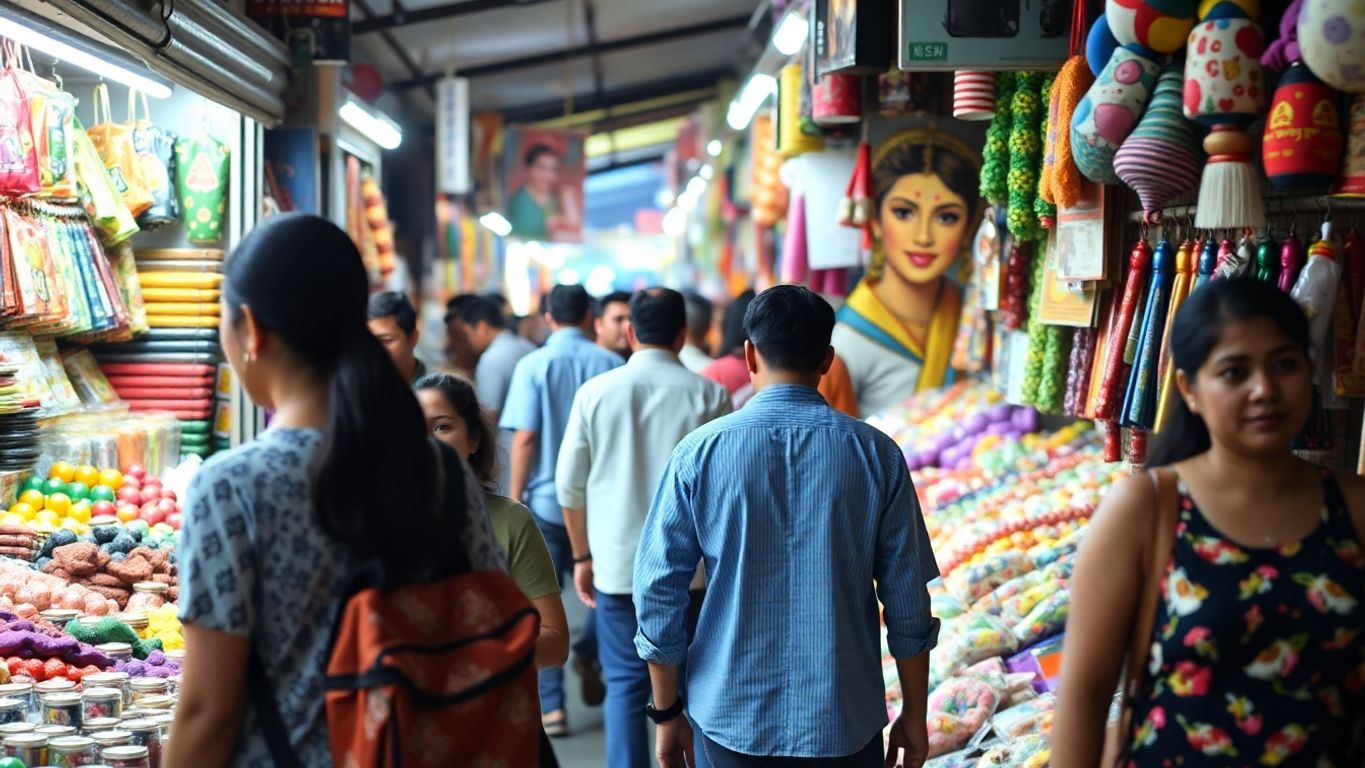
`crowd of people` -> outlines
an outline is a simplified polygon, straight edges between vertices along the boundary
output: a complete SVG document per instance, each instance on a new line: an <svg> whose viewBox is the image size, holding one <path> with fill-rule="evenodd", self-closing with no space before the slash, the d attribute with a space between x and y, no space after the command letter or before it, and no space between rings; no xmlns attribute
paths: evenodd
<svg viewBox="0 0 1365 768"><path fill-rule="evenodd" d="M715 308L701 296L657 287L593 300L580 285L558 285L543 297L544 344L526 338L495 296L459 295L447 306L448 361L418 363L416 312L401 294L368 295L360 258L344 233L315 216L274 218L249 235L226 265L223 351L255 402L274 411L273 427L256 441L208 461L190 488L181 562L188 662L168 765L273 764L255 685L267 688L287 725L285 737L303 766L331 765L322 691L339 580L360 560L420 579L447 568L454 551L464 568L505 570L540 618L534 650L543 737L569 734L563 667L578 674L588 704L604 704L607 767L650 766L648 723L657 727L655 758L661 766L919 766L925 761L928 656L938 637L927 586L938 572L905 458L891 439L857 418L857 398L831 341L836 313L822 297L795 285L742 294L724 310L720 345L711 344ZM1077 569L1053 765L1095 767L1105 749L1136 766L1175 764L1358 765L1365 644L1359 631L1365 580L1365 483L1302 463L1288 449L1308 416L1312 376L1304 314L1280 292L1229 279L1195 293L1180 311L1172 337L1181 400L1177 426L1153 450L1154 472L1119 485L1098 514ZM888 731L880 636L885 632L905 706ZM1125 730L1106 742L1105 711L1127 659ZM571 588L592 611L580 637L571 638L560 592ZM440 461L447 452L464 461L462 492L439 494ZM1167 637L1162 628L1193 614L1206 631ZM1198 580L1194 602L1175 577Z"/></svg>

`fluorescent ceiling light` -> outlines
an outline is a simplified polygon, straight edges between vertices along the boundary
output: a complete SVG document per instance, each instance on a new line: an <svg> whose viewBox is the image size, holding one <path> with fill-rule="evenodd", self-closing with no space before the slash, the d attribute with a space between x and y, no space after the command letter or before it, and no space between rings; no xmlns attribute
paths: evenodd
<svg viewBox="0 0 1365 768"><path fill-rule="evenodd" d="M581 276L578 270L571 267L560 270L557 276L557 282L562 285L574 285L579 284L581 280Z"/></svg>
<svg viewBox="0 0 1365 768"><path fill-rule="evenodd" d="M671 237L678 237L684 234L686 226L686 212L681 208L676 207L669 210L662 219L662 229L665 234Z"/></svg>
<svg viewBox="0 0 1365 768"><path fill-rule="evenodd" d="M400 127L392 120L381 113L372 113L363 107L354 98L349 98L338 113L343 120L385 150L396 149L402 143L402 132Z"/></svg>
<svg viewBox="0 0 1365 768"><path fill-rule="evenodd" d="M776 79L771 75L759 73L751 76L736 99L731 102L727 114L727 122L731 128L738 131L746 129L761 106L777 89Z"/></svg>
<svg viewBox="0 0 1365 768"><path fill-rule="evenodd" d="M99 76L145 93L150 97L164 99L171 97L171 90L167 85L81 49L22 24L8 17L0 16L0 36L56 58L63 63L83 69Z"/></svg>
<svg viewBox="0 0 1365 768"><path fill-rule="evenodd" d="M799 52L806 41L809 27L808 22L802 15L794 11L788 11L781 19L772 38L773 45L782 55L790 56Z"/></svg>
<svg viewBox="0 0 1365 768"><path fill-rule="evenodd" d="M710 157L719 157L723 150L723 143L718 139L712 139L706 147L707 153Z"/></svg>
<svg viewBox="0 0 1365 768"><path fill-rule="evenodd" d="M503 215L497 212L489 212L480 217L479 221L481 225L495 234L500 237L506 237L512 233L512 225Z"/></svg>

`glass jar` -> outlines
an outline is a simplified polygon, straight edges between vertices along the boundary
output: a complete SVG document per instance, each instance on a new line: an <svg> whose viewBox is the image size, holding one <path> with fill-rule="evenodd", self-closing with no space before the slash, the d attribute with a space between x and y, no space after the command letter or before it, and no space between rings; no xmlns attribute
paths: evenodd
<svg viewBox="0 0 1365 768"><path fill-rule="evenodd" d="M13 682L5 684L0 684L0 698L11 698L18 699L24 703L25 719L30 720L35 719L38 714L37 700L32 683Z"/></svg>
<svg viewBox="0 0 1365 768"><path fill-rule="evenodd" d="M36 725L32 723L25 722L21 723L12 723L0 724L0 743L2 743L4 738L13 735L35 732Z"/></svg>
<svg viewBox="0 0 1365 768"><path fill-rule="evenodd" d="M151 694L143 697L137 703L138 707L145 710L161 711L173 709L174 701L169 695L161 694Z"/></svg>
<svg viewBox="0 0 1365 768"><path fill-rule="evenodd" d="M18 698L5 697L0 699L0 724L26 722L28 714L25 701Z"/></svg>
<svg viewBox="0 0 1365 768"><path fill-rule="evenodd" d="M112 671L94 673L83 677L83 688L114 688L121 691L124 705L128 706L131 702L130 675L125 672Z"/></svg>
<svg viewBox="0 0 1365 768"><path fill-rule="evenodd" d="M42 701L43 723L79 727L82 721L83 711L81 695L73 692L61 692L45 695Z"/></svg>
<svg viewBox="0 0 1365 768"><path fill-rule="evenodd" d="M34 732L48 736L49 739L58 737L78 735L78 729L74 727L55 724L43 724L35 727Z"/></svg>
<svg viewBox="0 0 1365 768"><path fill-rule="evenodd" d="M168 680L160 678L150 677L152 678L141 678L131 681L131 689L132 701L140 706L142 701L149 696L166 696L170 694L170 685Z"/></svg>
<svg viewBox="0 0 1365 768"><path fill-rule="evenodd" d="M120 689L108 687L93 687L85 690L82 694L82 718L122 717L123 709L123 694Z"/></svg>
<svg viewBox="0 0 1365 768"><path fill-rule="evenodd" d="M73 609L54 608L43 611L39 613L39 618L49 622L62 629L70 622L76 620L80 615L80 611Z"/></svg>
<svg viewBox="0 0 1365 768"><path fill-rule="evenodd" d="M130 644L119 642L110 642L95 646L95 648L116 662L119 661L128 661L132 659L132 648Z"/></svg>
<svg viewBox="0 0 1365 768"><path fill-rule="evenodd" d="M146 614L138 612L124 612L116 615L116 618L128 625L141 639L147 639L147 634L150 622Z"/></svg>
<svg viewBox="0 0 1365 768"><path fill-rule="evenodd" d="M34 733L23 733L5 737L4 741L0 743L0 747L7 756L17 758L27 766L42 766L48 764L48 737L42 734Z"/></svg>
<svg viewBox="0 0 1365 768"><path fill-rule="evenodd" d="M73 693L77 691L77 686L74 682L64 679L54 679L45 681L38 683L34 686L35 693L38 698L40 706L43 699L50 694L59 693Z"/></svg>
<svg viewBox="0 0 1365 768"><path fill-rule="evenodd" d="M131 744L148 748L150 768L159 768L162 748L162 733L160 724L149 718L124 722L122 728L128 731L131 735Z"/></svg>
<svg viewBox="0 0 1365 768"><path fill-rule="evenodd" d="M72 768L94 764L99 758L99 748L91 738L83 736L66 736L49 739L49 763L56 768Z"/></svg>
<svg viewBox="0 0 1365 768"><path fill-rule="evenodd" d="M102 731L112 730L118 727L122 721L116 717L103 717L99 718L84 718L82 722L81 731L87 735Z"/></svg>
<svg viewBox="0 0 1365 768"><path fill-rule="evenodd" d="M148 748L134 745L122 745L118 746L107 747L101 750L100 757L111 768L151 768Z"/></svg>
<svg viewBox="0 0 1365 768"><path fill-rule="evenodd" d="M91 739L101 748L115 746L128 745L132 743L132 734L125 730L121 729L110 729L89 734Z"/></svg>

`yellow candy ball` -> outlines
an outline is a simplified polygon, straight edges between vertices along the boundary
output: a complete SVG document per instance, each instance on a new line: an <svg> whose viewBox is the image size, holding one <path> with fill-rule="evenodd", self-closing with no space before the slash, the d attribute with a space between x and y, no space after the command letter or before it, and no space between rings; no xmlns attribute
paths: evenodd
<svg viewBox="0 0 1365 768"><path fill-rule="evenodd" d="M24 492L19 496L18 501L29 505L35 510L44 508L46 498L41 490L31 489Z"/></svg>
<svg viewBox="0 0 1365 768"><path fill-rule="evenodd" d="M28 521L22 516L12 512L8 512L0 516L0 523L9 526L25 526Z"/></svg>

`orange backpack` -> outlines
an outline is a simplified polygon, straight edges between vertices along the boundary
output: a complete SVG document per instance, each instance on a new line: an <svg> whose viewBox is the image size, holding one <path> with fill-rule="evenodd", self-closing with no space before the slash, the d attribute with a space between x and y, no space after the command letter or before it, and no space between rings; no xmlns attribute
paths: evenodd
<svg viewBox="0 0 1365 768"><path fill-rule="evenodd" d="M325 683L325 708L334 765L349 768L414 768L546 765L543 740L534 656L540 616L508 575L497 571L478 571L384 589L357 582L345 594L334 634ZM250 687L257 706L259 720L277 767L298 766L261 663L252 650Z"/></svg>

